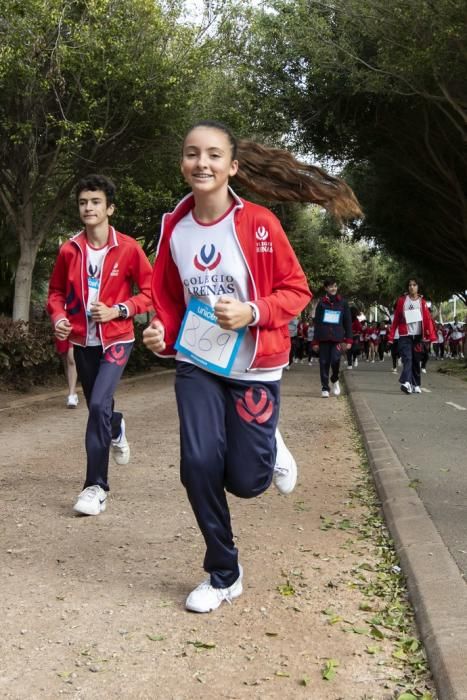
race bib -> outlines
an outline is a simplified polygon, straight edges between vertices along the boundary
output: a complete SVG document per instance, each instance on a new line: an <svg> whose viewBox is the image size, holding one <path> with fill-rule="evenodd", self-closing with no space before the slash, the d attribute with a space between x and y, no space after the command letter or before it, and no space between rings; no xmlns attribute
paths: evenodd
<svg viewBox="0 0 467 700"><path fill-rule="evenodd" d="M203 368L214 371L223 375L229 375L246 330L245 328L234 330L224 330L218 324L213 308L209 305L192 297L189 303L174 347L189 358L196 364Z"/></svg>
<svg viewBox="0 0 467 700"><path fill-rule="evenodd" d="M411 324L422 321L422 316L421 312L419 308L415 308L417 309L404 309L404 313L406 321L407 324Z"/></svg>
<svg viewBox="0 0 467 700"><path fill-rule="evenodd" d="M340 320L341 311L337 310L325 309L324 313L323 320L324 323L335 324L339 324Z"/></svg>

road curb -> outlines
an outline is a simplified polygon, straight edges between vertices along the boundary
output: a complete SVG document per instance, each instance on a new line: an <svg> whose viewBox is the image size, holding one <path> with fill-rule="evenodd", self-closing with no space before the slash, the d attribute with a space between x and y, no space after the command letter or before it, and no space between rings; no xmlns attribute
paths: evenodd
<svg viewBox="0 0 467 700"><path fill-rule="evenodd" d="M394 541L397 553L406 578L408 591L440 700L467 700L467 666L465 662L465 650L467 646L467 587L458 567L437 530L416 491L409 486L410 479L363 396L359 391L355 380L346 374L345 381L350 402L363 439L368 459L389 531Z"/></svg>

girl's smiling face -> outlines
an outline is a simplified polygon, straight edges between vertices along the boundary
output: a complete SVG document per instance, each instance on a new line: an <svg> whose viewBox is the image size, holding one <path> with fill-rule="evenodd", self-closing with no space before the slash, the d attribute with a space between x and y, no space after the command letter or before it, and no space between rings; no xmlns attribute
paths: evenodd
<svg viewBox="0 0 467 700"><path fill-rule="evenodd" d="M235 175L238 169L238 160L232 160L232 148L228 136L223 131L210 127L199 126L190 131L184 141L181 164L181 171L187 183L192 189L195 194L212 194L218 192L224 193L228 187L229 178Z"/></svg>

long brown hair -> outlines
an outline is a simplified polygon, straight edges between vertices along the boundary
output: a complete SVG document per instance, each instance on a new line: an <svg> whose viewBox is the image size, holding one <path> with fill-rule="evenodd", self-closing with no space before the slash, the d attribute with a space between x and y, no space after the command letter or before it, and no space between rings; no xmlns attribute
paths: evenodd
<svg viewBox="0 0 467 700"><path fill-rule="evenodd" d="M187 134L197 127L213 128L225 133L231 145L232 158L239 161L239 169L234 179L247 189L273 201L307 202L317 204L323 207L339 221L362 217L362 211L353 190L341 179L330 175L322 168L299 161L287 150L265 146L249 140L237 140L229 128L224 123L211 120L204 120L193 125Z"/></svg>

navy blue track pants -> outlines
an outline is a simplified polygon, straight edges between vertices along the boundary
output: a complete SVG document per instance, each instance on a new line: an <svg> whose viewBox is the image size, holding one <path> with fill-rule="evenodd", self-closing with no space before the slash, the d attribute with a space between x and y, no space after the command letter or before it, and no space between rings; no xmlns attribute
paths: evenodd
<svg viewBox="0 0 467 700"><path fill-rule="evenodd" d="M279 416L280 382L245 382L217 376L186 362L177 362L175 388L180 424L181 460L181 479L206 544L204 567L211 577L211 585L220 588L230 587L239 576L238 553L234 544L229 510L225 490L241 498L251 498L264 492L271 483L275 461L276 448L275 433Z"/></svg>
<svg viewBox="0 0 467 700"><path fill-rule="evenodd" d="M114 401L113 396L131 353L133 343L120 343L110 346L104 353L101 345L84 347L74 345L74 355L78 376L82 386L89 413L86 431L85 442L87 461L86 477L84 488L94 485L100 485L104 490L109 491L108 478L109 452L111 440L119 437L121 427L122 413L114 411Z"/></svg>
<svg viewBox="0 0 467 700"><path fill-rule="evenodd" d="M320 341L319 346L319 355L320 375L322 390L329 391L329 373L331 369L331 382L336 382L339 378L339 374L341 355L339 344L335 342L325 341Z"/></svg>
<svg viewBox="0 0 467 700"><path fill-rule="evenodd" d="M421 386L421 362L423 357L424 349L421 335L408 335L406 336L400 336L398 340L398 350L403 364L403 368L399 380L401 384L408 382L414 386Z"/></svg>

